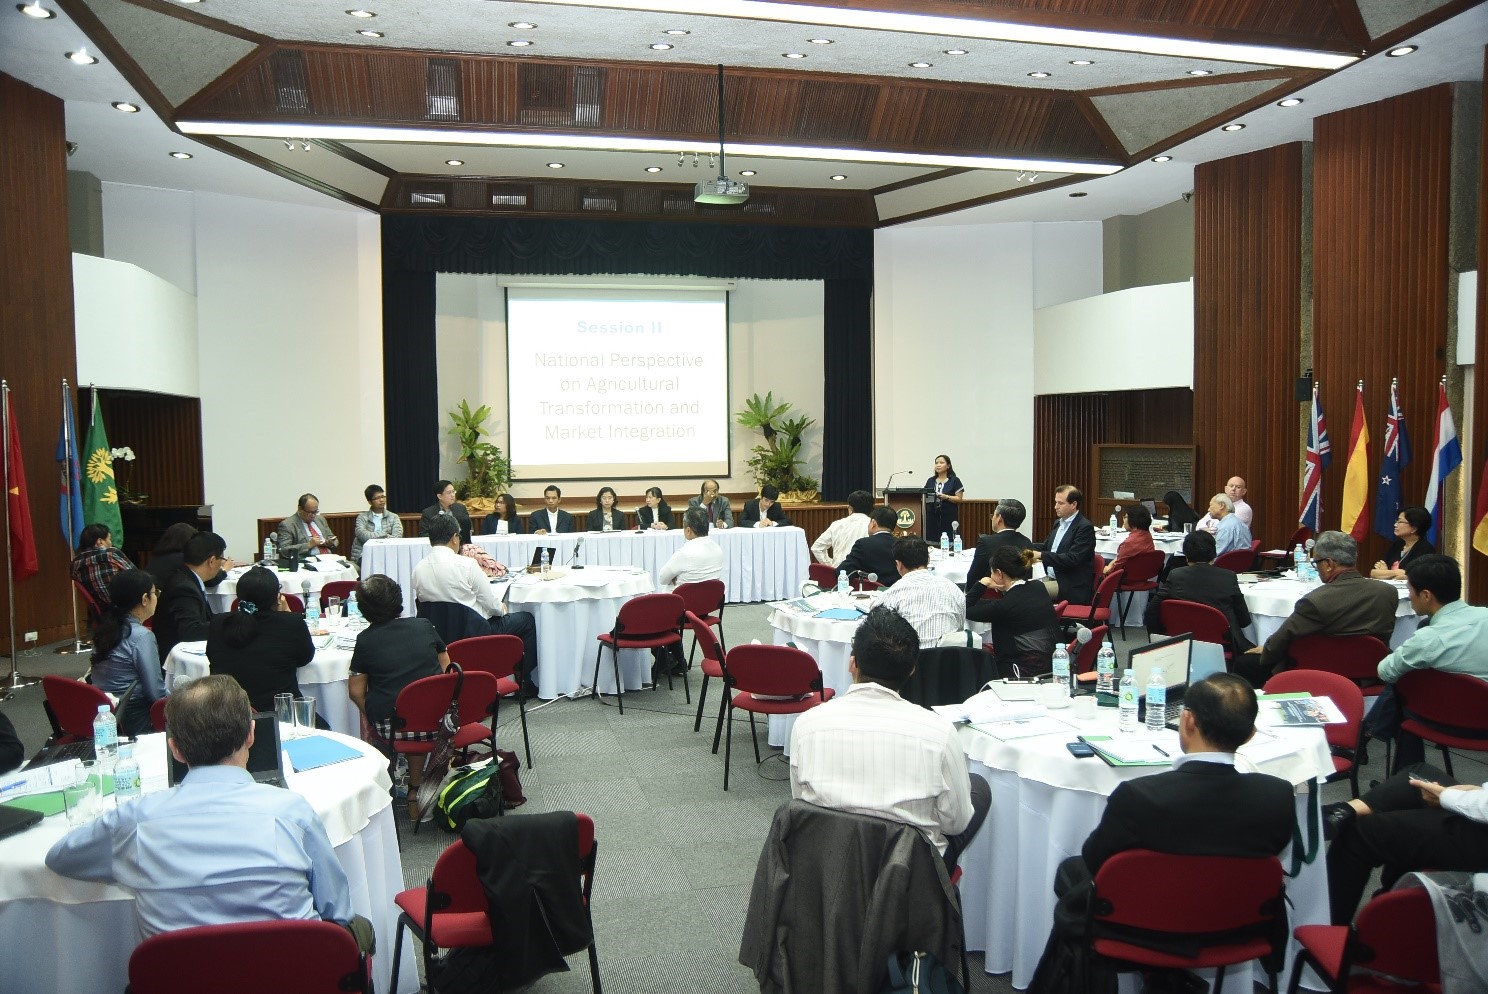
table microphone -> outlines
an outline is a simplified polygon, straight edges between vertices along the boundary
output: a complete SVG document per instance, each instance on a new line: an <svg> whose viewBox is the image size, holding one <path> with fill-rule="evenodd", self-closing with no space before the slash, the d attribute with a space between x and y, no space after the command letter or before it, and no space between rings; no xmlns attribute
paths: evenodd
<svg viewBox="0 0 1488 994"><path fill-rule="evenodd" d="M585 566L576 562L578 554L585 538L582 535L577 538L571 555L569 564L572 569L581 569Z"/></svg>
<svg viewBox="0 0 1488 994"><path fill-rule="evenodd" d="M1083 625L1078 625L1074 640L1082 646L1090 642L1093 636L1089 628Z"/></svg>
<svg viewBox="0 0 1488 994"><path fill-rule="evenodd" d="M302 593L302 598L306 609L308 609L311 593L311 582L307 579L302 581L301 587Z"/></svg>
<svg viewBox="0 0 1488 994"><path fill-rule="evenodd" d="M879 576L873 572L867 572L860 570L856 570L849 573L848 577L849 585L854 577L860 577L869 581L876 582Z"/></svg>

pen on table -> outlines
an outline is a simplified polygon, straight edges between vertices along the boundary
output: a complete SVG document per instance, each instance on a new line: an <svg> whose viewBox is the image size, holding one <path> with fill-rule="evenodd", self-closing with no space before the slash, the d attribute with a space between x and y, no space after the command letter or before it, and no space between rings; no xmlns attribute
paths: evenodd
<svg viewBox="0 0 1488 994"><path fill-rule="evenodd" d="M1170 754L1165 750L1159 746L1153 743L1154 750L1166 758L1170 758Z"/></svg>

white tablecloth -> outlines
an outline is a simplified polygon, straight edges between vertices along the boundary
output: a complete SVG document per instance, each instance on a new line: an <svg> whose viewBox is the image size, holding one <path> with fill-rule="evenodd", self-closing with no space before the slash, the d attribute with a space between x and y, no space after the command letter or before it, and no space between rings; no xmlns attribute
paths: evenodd
<svg viewBox="0 0 1488 994"><path fill-rule="evenodd" d="M1108 564L1116 558L1119 553L1119 547L1129 533L1125 531L1119 531L1113 536L1102 530L1097 530L1096 552L1102 556ZM1167 558L1182 551L1182 533L1151 532L1155 549L1164 552Z"/></svg>
<svg viewBox="0 0 1488 994"><path fill-rule="evenodd" d="M1068 733L1004 742L967 727L961 733L971 771L987 778L993 796L987 820L959 861L964 873L961 888L968 949L984 951L987 973L1010 973L1013 987L1027 988L1051 928L1055 902L1052 885L1059 862L1079 853L1087 836L1098 825L1108 794L1123 780L1159 771L1165 768L1114 769L1098 759L1075 760L1064 747L1079 734L1116 734L1114 710L1106 709L1089 722L1074 721L1070 711L1051 712L1077 726ZM1260 771L1285 778L1298 786L1297 808L1299 821L1308 817L1308 791L1317 789L1317 779L1333 771L1322 731L1303 729L1285 733L1298 747L1291 755L1258 763ZM1315 860L1287 884L1292 925L1328 922L1326 871L1321 847ZM1230 969L1226 975L1226 989L1251 990L1243 970ZM1283 867L1290 868L1290 850L1282 854Z"/></svg>
<svg viewBox="0 0 1488 994"><path fill-rule="evenodd" d="M803 530L795 526L758 529L711 529L709 534L722 548L724 579L728 603L751 603L795 596L806 578L810 557ZM658 588L660 568L685 541L681 528L661 531L504 536L477 535L474 541L508 567L527 565L538 546L556 547L558 564L567 565L574 560L575 544L582 538L576 561L586 566L603 565L639 566L647 571ZM428 553L429 545L425 538L372 540L363 547L362 574L384 573L399 582L404 592L406 613L412 614L411 578L414 566Z"/></svg>
<svg viewBox="0 0 1488 994"><path fill-rule="evenodd" d="M80 881L59 876L44 866L45 852L67 832L66 814L58 814L22 833L0 841L0 931L6 951L0 990L41 994L118 994L126 984L128 959L138 940L132 893L116 885ZM374 961L376 989L389 990L396 910L392 899L403 887L403 876L390 800L386 761L373 748L351 737L333 736L363 754L358 759L290 777L291 788L305 796L323 820L335 852L350 881L354 910L374 922L379 952ZM153 735L140 738L137 750L146 791L165 788L165 736ZM417 970L403 969L398 994L417 991Z"/></svg>
<svg viewBox="0 0 1488 994"><path fill-rule="evenodd" d="M354 737L360 737L360 712L348 696L347 683L352 650L335 646L318 647L327 637L315 636L317 648L314 660L297 671L297 681L302 695L316 698L316 711L334 731ZM210 663L205 653L205 641L177 643L165 661L166 687L172 691L187 682L209 674ZM350 634L344 627L333 630Z"/></svg>
<svg viewBox="0 0 1488 994"><path fill-rule="evenodd" d="M851 655L851 640L861 620L826 620L778 607L769 617L774 645L792 643L815 658L822 673L824 686L839 694L843 694L853 681L848 668ZM788 750L791 731L796 715L770 715L768 744Z"/></svg>
<svg viewBox="0 0 1488 994"><path fill-rule="evenodd" d="M350 561L338 555L320 555L314 561L315 570L302 569L295 571L277 570L283 592L304 597L304 583L309 583L311 595L317 595L325 584L333 581L357 579L357 570L349 565ZM249 564L236 567L228 572L228 576L216 587L207 591L207 599L214 612L221 613L229 610L236 595L237 580L255 564Z"/></svg>
<svg viewBox="0 0 1488 994"><path fill-rule="evenodd" d="M1241 588L1252 617L1252 624L1245 629L1245 633L1256 645L1261 645L1275 633L1293 610L1295 603L1310 591L1313 587L1291 579L1275 578L1252 583L1242 583ZM1421 620L1410 604L1404 582L1391 583L1398 588L1400 598L1397 606L1395 628L1390 640L1390 648L1396 648L1414 633Z"/></svg>
<svg viewBox="0 0 1488 994"><path fill-rule="evenodd" d="M562 570L546 581L532 574L517 574L508 584L507 602L511 609L533 612L537 626L539 660L536 680L541 696L546 699L572 694L593 684L597 635L612 631L619 609L629 599L655 590L651 574L642 568L623 566L592 566L579 570ZM648 650L625 650L620 653L621 675L626 690L638 689L650 679L651 658ZM614 664L607 650L600 666L599 692L615 693Z"/></svg>

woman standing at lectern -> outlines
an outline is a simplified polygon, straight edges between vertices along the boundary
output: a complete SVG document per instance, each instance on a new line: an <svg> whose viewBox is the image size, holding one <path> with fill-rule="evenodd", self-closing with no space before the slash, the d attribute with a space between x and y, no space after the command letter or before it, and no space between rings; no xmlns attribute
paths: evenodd
<svg viewBox="0 0 1488 994"><path fill-rule="evenodd" d="M949 535L952 531L952 524L958 520L957 504L963 499L964 487L956 476L949 455L942 454L935 457L934 474L928 478L924 487L925 499L925 519L924 538L932 545L938 543L942 533Z"/></svg>

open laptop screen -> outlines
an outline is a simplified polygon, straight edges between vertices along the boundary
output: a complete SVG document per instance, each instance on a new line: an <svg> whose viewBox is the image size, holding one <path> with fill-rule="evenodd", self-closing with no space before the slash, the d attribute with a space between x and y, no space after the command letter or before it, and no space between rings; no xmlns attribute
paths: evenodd
<svg viewBox="0 0 1488 994"><path fill-rule="evenodd" d="M1145 699L1146 689L1154 667L1161 667L1170 700L1177 689L1185 687L1188 681L1192 636L1186 633L1131 649L1127 662L1134 674L1139 699Z"/></svg>
<svg viewBox="0 0 1488 994"><path fill-rule="evenodd" d="M247 763L247 770L256 782L285 786L279 725L275 713L254 713L255 732ZM183 780L188 770L185 764L178 762L167 744L168 776L168 786L174 786Z"/></svg>

